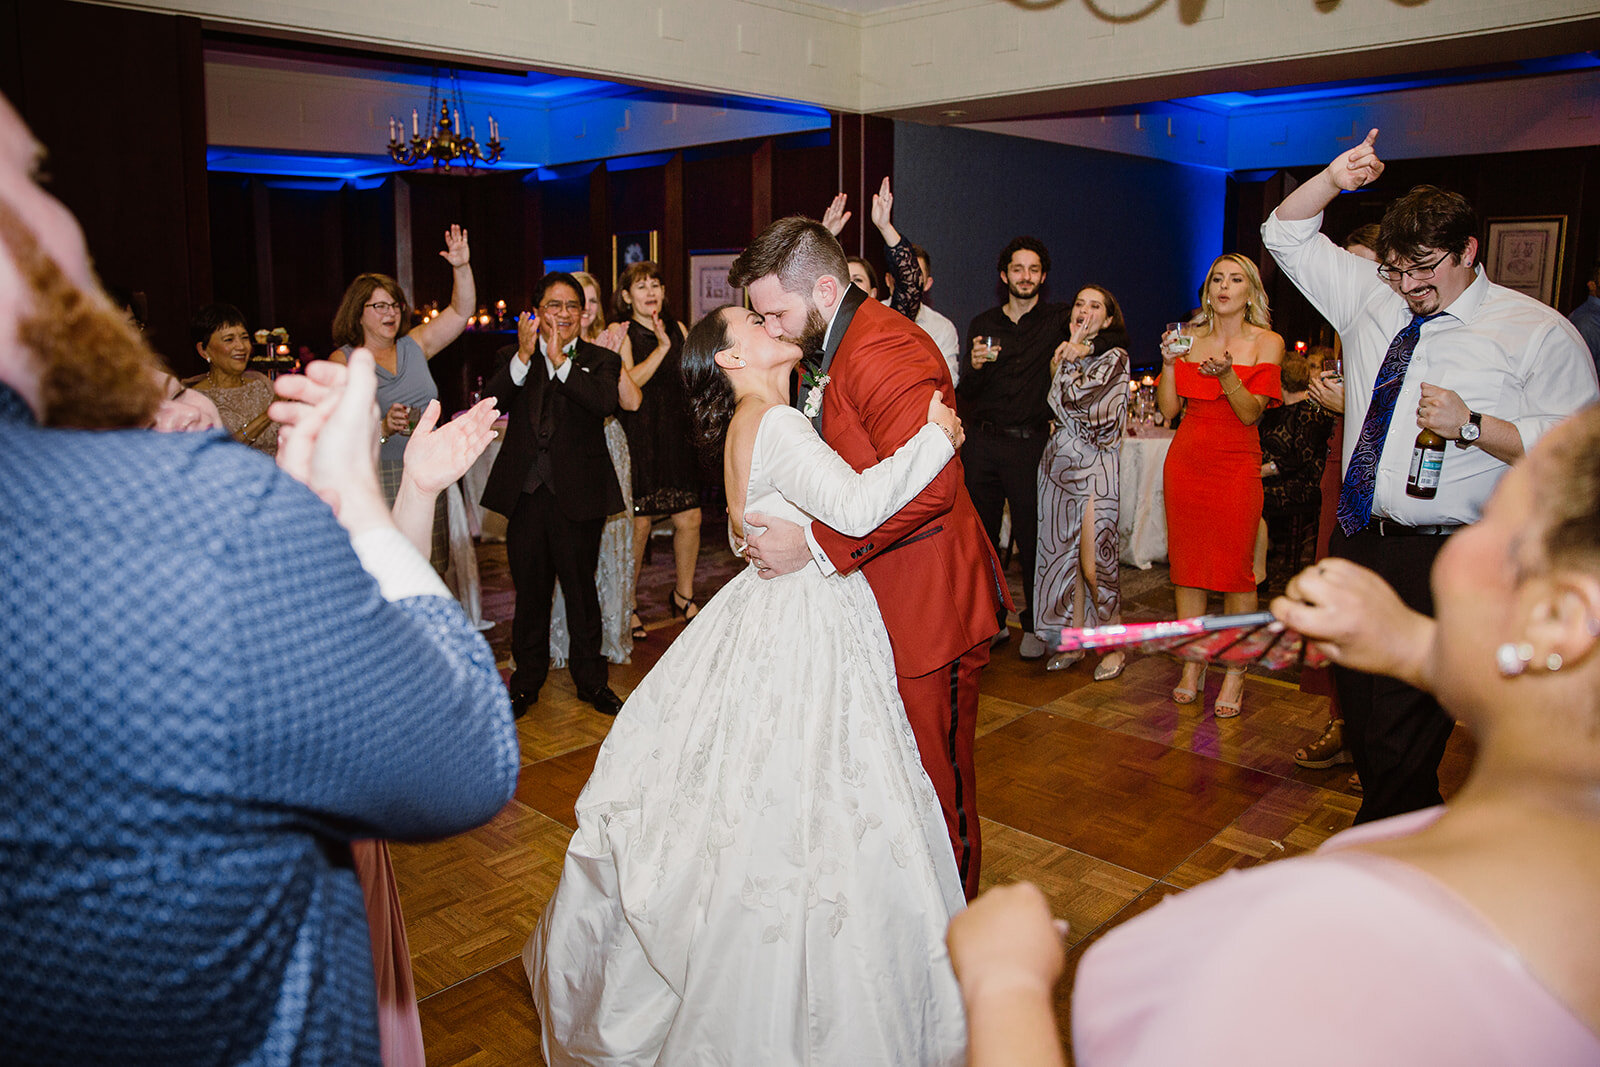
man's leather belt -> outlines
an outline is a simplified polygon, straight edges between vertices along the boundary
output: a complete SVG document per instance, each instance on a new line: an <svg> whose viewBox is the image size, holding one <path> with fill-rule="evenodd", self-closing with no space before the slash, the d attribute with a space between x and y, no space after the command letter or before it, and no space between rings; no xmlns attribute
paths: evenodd
<svg viewBox="0 0 1600 1067"><path fill-rule="evenodd" d="M1048 433L1048 424L1009 426L1005 426L981 420L976 426L980 431L989 434L1005 436L1020 439L1027 439Z"/></svg>
<svg viewBox="0 0 1600 1067"><path fill-rule="evenodd" d="M1408 536L1448 536L1460 530L1463 524L1407 525L1384 519L1372 519L1364 531L1385 537Z"/></svg>

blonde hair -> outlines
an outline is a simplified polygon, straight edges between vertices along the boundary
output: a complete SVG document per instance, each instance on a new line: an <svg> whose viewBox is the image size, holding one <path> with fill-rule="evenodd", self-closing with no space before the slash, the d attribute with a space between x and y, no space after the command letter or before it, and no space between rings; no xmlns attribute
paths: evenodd
<svg viewBox="0 0 1600 1067"><path fill-rule="evenodd" d="M595 314L588 328L581 331L582 340L593 342L608 324L604 303L599 297L601 290L597 280L588 271L575 271L570 274L583 287L582 294L587 303L588 298L587 290L592 289L596 295Z"/></svg>
<svg viewBox="0 0 1600 1067"><path fill-rule="evenodd" d="M1238 266L1246 278L1250 288L1245 310L1245 322L1262 329L1271 329L1270 309L1259 271L1254 263L1246 256L1236 253L1229 253L1217 257L1208 269L1199 289L1199 302L1204 321L1209 325L1215 314L1209 299L1210 281L1219 264L1228 261Z"/></svg>

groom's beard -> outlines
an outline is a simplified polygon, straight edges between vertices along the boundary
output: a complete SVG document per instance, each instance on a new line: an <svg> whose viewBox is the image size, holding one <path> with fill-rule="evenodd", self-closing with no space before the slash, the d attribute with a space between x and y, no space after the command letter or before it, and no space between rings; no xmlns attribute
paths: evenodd
<svg viewBox="0 0 1600 1067"><path fill-rule="evenodd" d="M10 254L24 283L28 304L18 328L18 342L30 352L39 377L43 426L107 429L143 426L149 424L162 397L155 374L161 363L136 329L102 297L79 288L40 246L33 233L6 201L0 198L0 243Z"/></svg>
<svg viewBox="0 0 1600 1067"><path fill-rule="evenodd" d="M802 358L815 363L820 357L823 351L828 324L814 304L807 302L807 319L804 327L798 336L785 336L780 339L786 342L797 345L802 350Z"/></svg>

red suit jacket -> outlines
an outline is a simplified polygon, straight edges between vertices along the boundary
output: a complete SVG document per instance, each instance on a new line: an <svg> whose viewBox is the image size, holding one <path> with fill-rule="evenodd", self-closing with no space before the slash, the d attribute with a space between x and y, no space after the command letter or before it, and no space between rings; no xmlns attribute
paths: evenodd
<svg viewBox="0 0 1600 1067"><path fill-rule="evenodd" d="M892 644L897 674L915 678L945 666L996 632L999 610L1012 607L1001 567L966 490L958 456L909 505L864 538L853 538L814 522L813 537L841 573L860 567L874 590ZM936 388L953 407L954 390L944 358L927 334L909 320L850 286L838 314L820 367L831 378L823 393L820 430L825 441L859 472L892 454L926 423L929 399Z"/></svg>

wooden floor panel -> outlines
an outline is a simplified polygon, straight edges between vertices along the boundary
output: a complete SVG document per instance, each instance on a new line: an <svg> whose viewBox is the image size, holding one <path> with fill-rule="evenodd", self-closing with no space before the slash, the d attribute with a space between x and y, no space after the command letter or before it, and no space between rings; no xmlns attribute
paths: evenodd
<svg viewBox="0 0 1600 1067"><path fill-rule="evenodd" d="M1180 891L1221 874L1308 851L1351 823L1360 801L1350 787L1348 764L1314 772L1293 765L1292 751L1319 736L1328 716L1328 698L1299 692L1295 673L1250 675L1241 717L1218 721L1210 711L1222 676L1212 671L1201 704L1182 709L1169 700L1180 666L1166 657L1133 655L1121 678L1093 682L1094 656L1058 673L1017 655L1021 634L1013 619L1010 642L994 651L980 697L976 751L984 843L983 886L1028 878L1041 886L1057 915L1070 921L1068 970L1056 992L1057 1014L1065 1038L1076 962L1104 934ZM537 1021L520 959L520 948L555 886L575 822L573 808L611 721L577 699L567 672L556 669L518 728L524 762L514 800L486 827L439 843L394 846L393 855L413 958L429 1061L434 1067L540 1063ZM611 667L611 685L625 698L684 626L664 609L672 578L670 547L663 541L642 574L640 601L650 636L636 645L631 663ZM484 616L498 621L487 635L503 669L508 669L512 601L501 545L481 546ZM1123 573L1124 616L1130 622L1171 616L1171 595L1163 568ZM714 538L706 538L697 578L702 603L742 566ZM1460 786L1475 754L1471 738L1457 729L1440 772L1446 796ZM1020 575L1013 565L1008 577L1020 597Z"/></svg>

